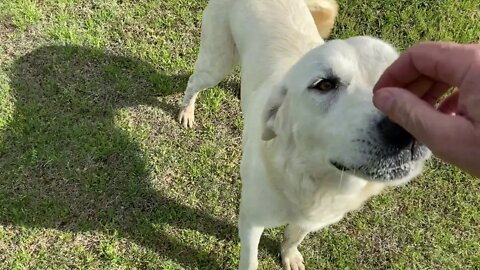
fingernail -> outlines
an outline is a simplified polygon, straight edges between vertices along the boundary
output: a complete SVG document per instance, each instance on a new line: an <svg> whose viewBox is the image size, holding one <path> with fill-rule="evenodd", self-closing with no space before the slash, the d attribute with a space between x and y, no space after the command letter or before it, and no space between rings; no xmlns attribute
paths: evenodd
<svg viewBox="0 0 480 270"><path fill-rule="evenodd" d="M394 98L394 94L389 90L391 89L380 89L374 93L373 100L374 105L381 111L383 112L387 112L389 111L392 104Z"/></svg>

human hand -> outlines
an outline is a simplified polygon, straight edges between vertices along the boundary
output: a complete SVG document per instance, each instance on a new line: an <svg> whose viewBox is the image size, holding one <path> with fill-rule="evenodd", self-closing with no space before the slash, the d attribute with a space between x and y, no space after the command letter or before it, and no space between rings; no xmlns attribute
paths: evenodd
<svg viewBox="0 0 480 270"><path fill-rule="evenodd" d="M429 147L434 154L447 162L452 163L476 176L480 176L480 44L467 45L439 42L427 42L415 45L402 54L383 74L374 88L374 94L373 101L376 107L384 113L392 120L406 129L419 141ZM451 88L456 86L458 90L449 95L436 107L437 100Z"/></svg>

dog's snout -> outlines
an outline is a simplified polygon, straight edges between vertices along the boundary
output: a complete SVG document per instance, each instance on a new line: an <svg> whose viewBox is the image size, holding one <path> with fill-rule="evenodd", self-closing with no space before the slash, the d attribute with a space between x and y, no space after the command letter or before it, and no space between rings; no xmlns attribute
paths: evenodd
<svg viewBox="0 0 480 270"><path fill-rule="evenodd" d="M386 145L394 148L400 150L410 147L413 152L415 144L414 141L415 141L414 137L407 131L403 128L386 117L384 117L378 122L377 127L380 135Z"/></svg>

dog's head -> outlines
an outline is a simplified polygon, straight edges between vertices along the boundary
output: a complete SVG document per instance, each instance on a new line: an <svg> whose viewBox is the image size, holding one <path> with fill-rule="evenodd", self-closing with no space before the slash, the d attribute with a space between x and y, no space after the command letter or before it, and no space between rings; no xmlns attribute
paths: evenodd
<svg viewBox="0 0 480 270"><path fill-rule="evenodd" d="M385 181L405 182L419 174L423 164L430 154L429 150L417 141L405 130L391 121L374 107L372 100L372 89L384 70L398 57L397 52L389 45L377 39L369 37L356 37L345 40L333 40L310 51L292 67L283 80L268 102L264 115L265 122L263 136L264 140L282 137L301 154L305 166L336 170L358 176L371 181Z"/></svg>

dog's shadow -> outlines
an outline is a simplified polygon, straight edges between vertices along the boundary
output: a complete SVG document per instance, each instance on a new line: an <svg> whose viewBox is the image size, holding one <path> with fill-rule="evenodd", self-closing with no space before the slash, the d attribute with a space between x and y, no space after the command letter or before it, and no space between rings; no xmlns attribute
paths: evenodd
<svg viewBox="0 0 480 270"><path fill-rule="evenodd" d="M153 187L149 179L150 169L139 146L126 131L119 128L115 121L115 113L122 108L143 105L159 107L173 118L178 108L170 103L162 101L162 97L182 91L187 82L187 75L166 75L141 60L110 54L100 50L76 46L48 46L34 50L15 61L11 67L11 89L14 100L14 113L0 134L0 169L2 177L0 181L0 223L4 225L23 226L34 228L51 228L70 232L103 231L107 233L114 231L121 237L125 237L144 247L154 250L158 255L172 260L184 266L203 269L226 269L235 264L235 258L225 259L199 249L190 243L185 243L158 230L158 224L165 224L176 228L193 230L232 242L238 242L236 224L172 199ZM264 244L271 253L277 254L277 243L269 239L263 239Z"/></svg>

